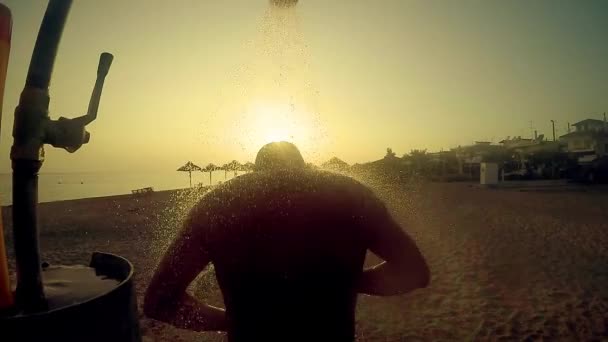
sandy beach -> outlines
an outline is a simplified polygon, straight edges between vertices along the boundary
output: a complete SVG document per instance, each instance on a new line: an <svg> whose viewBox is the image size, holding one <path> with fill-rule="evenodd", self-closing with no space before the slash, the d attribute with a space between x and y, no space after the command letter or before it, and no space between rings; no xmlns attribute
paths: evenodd
<svg viewBox="0 0 608 342"><path fill-rule="evenodd" d="M357 312L357 341L477 340L608 340L608 192L558 191L519 191L515 189L486 189L464 183L427 183L406 185L376 184L376 191L388 204L394 215L417 241L431 268L432 278L430 287L405 296L386 298L360 296ZM140 308L145 289L160 255L171 239L184 215L200 194L186 191L166 191L143 196L130 195L42 204L39 209L42 256L46 262L64 264L87 263L91 252L98 250L122 255L131 260L136 268L136 285ZM188 332L142 317L141 326L145 341L224 341L224 334ZM221 298L211 270L199 278L192 288L194 294L216 304L221 304ZM10 208L5 207L3 214L10 254L12 249ZM375 262L371 255L367 263Z"/></svg>

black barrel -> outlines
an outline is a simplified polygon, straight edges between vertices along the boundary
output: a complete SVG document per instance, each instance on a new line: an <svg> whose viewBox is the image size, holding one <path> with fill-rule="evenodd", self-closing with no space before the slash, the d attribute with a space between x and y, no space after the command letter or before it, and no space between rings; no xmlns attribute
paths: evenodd
<svg viewBox="0 0 608 342"><path fill-rule="evenodd" d="M0 341L58 341L141 342L139 327L136 298L133 281L133 265L125 258L111 254L96 252L92 255L90 267L94 268L96 273L119 281L118 285L108 292L104 293L84 302L40 313L7 317L0 318Z"/></svg>

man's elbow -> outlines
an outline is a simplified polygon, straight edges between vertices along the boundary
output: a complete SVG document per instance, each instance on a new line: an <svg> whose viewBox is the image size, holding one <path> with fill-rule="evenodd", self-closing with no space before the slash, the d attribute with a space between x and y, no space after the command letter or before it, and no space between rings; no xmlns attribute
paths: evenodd
<svg viewBox="0 0 608 342"><path fill-rule="evenodd" d="M414 290L428 287L430 283L430 271L427 265L423 262L417 267L413 269L407 274L403 280L405 287L407 288L406 293Z"/></svg>
<svg viewBox="0 0 608 342"><path fill-rule="evenodd" d="M428 287L430 283L430 271L426 264L427 263L422 263L418 266L414 267L409 266L409 271L405 272L401 271L400 275L397 280L394 284L395 287L386 294L389 295L401 295L409 293L414 290Z"/></svg>
<svg viewBox="0 0 608 342"><path fill-rule="evenodd" d="M429 286L430 282L430 271L427 265L425 264L421 269L418 276L418 288L425 288Z"/></svg>
<svg viewBox="0 0 608 342"><path fill-rule="evenodd" d="M155 291L150 291L149 288L145 295L144 299L143 308L143 312L146 317L161 321L166 322L168 321L167 310L163 310L162 305L160 305L161 301L162 301Z"/></svg>
<svg viewBox="0 0 608 342"><path fill-rule="evenodd" d="M143 312L146 317L154 319L159 319L159 312L157 302L155 299L153 299L149 292L147 292L144 298L143 308Z"/></svg>
<svg viewBox="0 0 608 342"><path fill-rule="evenodd" d="M423 256L421 257L419 261L417 263L416 271L418 288L425 288L429 286L430 282L430 277L431 277L429 268L427 263Z"/></svg>

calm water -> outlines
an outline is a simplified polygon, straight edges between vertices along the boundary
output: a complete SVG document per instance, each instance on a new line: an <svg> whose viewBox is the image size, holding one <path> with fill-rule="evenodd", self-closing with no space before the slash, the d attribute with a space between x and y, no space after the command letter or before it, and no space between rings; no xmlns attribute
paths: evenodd
<svg viewBox="0 0 608 342"><path fill-rule="evenodd" d="M145 171L141 172L118 172L98 173L94 172L84 173L41 173L39 180L39 202L45 202L125 194L129 194L132 190L147 187L153 187L155 191L178 189L189 187L188 173L175 171L159 172ZM8 205L12 203L12 174L0 174L0 205ZM198 184L209 185L209 173L192 172L192 185ZM213 185L224 180L225 171L215 171L212 176ZM228 172L227 179L234 177L233 172Z"/></svg>

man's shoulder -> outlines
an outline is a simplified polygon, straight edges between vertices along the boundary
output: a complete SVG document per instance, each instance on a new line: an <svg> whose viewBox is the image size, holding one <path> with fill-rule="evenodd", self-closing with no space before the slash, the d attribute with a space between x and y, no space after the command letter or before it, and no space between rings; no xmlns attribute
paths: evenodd
<svg viewBox="0 0 608 342"><path fill-rule="evenodd" d="M294 191L298 192L305 191L335 191L359 197L373 196L373 192L366 186L357 180L349 176L329 171L312 169L304 169L295 171L283 172L279 171L275 172L254 172L240 176L222 184L217 186L205 195L204 199L208 201L219 200L225 204L231 200L237 198L242 199L262 193L270 191Z"/></svg>
<svg viewBox="0 0 608 342"><path fill-rule="evenodd" d="M367 189L367 187L355 179L349 176L342 174L334 172L322 170L313 170L314 174L327 182L332 183L339 186L349 187L355 189Z"/></svg>
<svg viewBox="0 0 608 342"><path fill-rule="evenodd" d="M316 183L317 187L336 195L342 196L343 199L347 197L359 203L371 201L375 201L377 198L373 190L353 177L335 172L320 170L315 170L313 171L312 183Z"/></svg>

